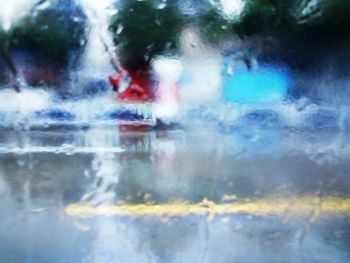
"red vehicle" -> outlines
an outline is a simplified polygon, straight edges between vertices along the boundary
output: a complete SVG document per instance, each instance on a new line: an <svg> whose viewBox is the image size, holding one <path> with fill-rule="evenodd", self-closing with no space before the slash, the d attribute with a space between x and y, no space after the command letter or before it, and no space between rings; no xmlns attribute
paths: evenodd
<svg viewBox="0 0 350 263"><path fill-rule="evenodd" d="M135 103L146 102L153 101L154 98L150 81L150 75L148 71L144 69L138 69L134 71L129 71L121 69L117 69L117 76L109 76L109 80L112 85L114 90L118 92L116 96L117 100L122 102ZM125 78L126 73L129 76L130 80L125 90L119 92Z"/></svg>
<svg viewBox="0 0 350 263"><path fill-rule="evenodd" d="M109 80L113 87L113 90L117 92L116 94L116 98L119 102L126 103L140 103L149 102L153 101L153 95L152 88L150 82L150 75L148 71L143 69L138 69L134 71L121 69L119 68L116 76L110 75ZM123 124L119 125L119 130L124 133L136 131L143 132L151 129L150 125L146 124L139 124L135 123L133 124ZM120 90L124 85L124 88L126 84L126 88L124 90Z"/></svg>

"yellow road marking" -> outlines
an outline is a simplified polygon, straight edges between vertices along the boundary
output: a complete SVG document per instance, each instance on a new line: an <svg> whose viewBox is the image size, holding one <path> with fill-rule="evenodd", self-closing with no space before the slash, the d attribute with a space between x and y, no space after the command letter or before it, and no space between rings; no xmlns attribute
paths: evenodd
<svg viewBox="0 0 350 263"><path fill-rule="evenodd" d="M205 200L199 203L178 202L158 204L135 204L121 203L113 205L103 205L94 207L88 204L74 204L68 205L65 209L66 214L70 216L79 217L108 216L122 216L138 218L141 217L157 217L161 218L172 217L182 217L191 215L208 216L209 221L216 215L227 216L237 214L244 214L252 216L265 216L272 215L287 218L298 216L309 216L315 218L339 215L350 215L350 197L343 198L334 196L320 197L312 196L294 197L270 197L253 200L234 201L223 203L216 203L211 201Z"/></svg>

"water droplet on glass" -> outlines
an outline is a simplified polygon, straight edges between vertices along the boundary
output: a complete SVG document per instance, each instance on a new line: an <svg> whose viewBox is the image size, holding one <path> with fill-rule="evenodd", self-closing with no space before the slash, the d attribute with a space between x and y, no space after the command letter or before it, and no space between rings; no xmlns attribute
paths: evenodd
<svg viewBox="0 0 350 263"><path fill-rule="evenodd" d="M81 47L85 46L87 41L83 39L81 39L80 42L80 46L83 46Z"/></svg>
<svg viewBox="0 0 350 263"><path fill-rule="evenodd" d="M48 25L44 25L39 28L43 31L48 30L49 26L48 28Z"/></svg>
<svg viewBox="0 0 350 263"><path fill-rule="evenodd" d="M164 9L167 5L167 3L165 2L161 2L163 3L158 4L157 8L160 9Z"/></svg>
<svg viewBox="0 0 350 263"><path fill-rule="evenodd" d="M36 7L37 10L43 10L49 7L50 6L50 2L48 1L42 1L38 3Z"/></svg>
<svg viewBox="0 0 350 263"><path fill-rule="evenodd" d="M119 34L123 31L124 27L121 25L119 25L117 29L116 33Z"/></svg>
<svg viewBox="0 0 350 263"><path fill-rule="evenodd" d="M87 178L90 178L91 175L89 170L86 169L84 172L84 176Z"/></svg>
<svg viewBox="0 0 350 263"><path fill-rule="evenodd" d="M21 157L17 158L17 164L21 167L23 167L26 163L27 161L25 157Z"/></svg>
<svg viewBox="0 0 350 263"><path fill-rule="evenodd" d="M228 76L232 76L233 74L233 66L231 65L230 64L227 68L227 74Z"/></svg>
<svg viewBox="0 0 350 263"><path fill-rule="evenodd" d="M117 14L119 10L116 8L112 8L110 7L105 9L105 13L110 16L113 16Z"/></svg>
<svg viewBox="0 0 350 263"><path fill-rule="evenodd" d="M74 152L74 146L70 144L66 144L62 145L62 152L68 155L72 155Z"/></svg>

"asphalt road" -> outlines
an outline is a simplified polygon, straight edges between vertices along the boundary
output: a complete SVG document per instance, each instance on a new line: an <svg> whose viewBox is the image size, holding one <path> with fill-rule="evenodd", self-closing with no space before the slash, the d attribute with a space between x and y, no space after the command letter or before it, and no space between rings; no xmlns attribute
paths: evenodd
<svg viewBox="0 0 350 263"><path fill-rule="evenodd" d="M45 127L21 130L3 129L0 136L0 262L223 262L350 262L350 215L349 150L346 132L330 130L315 131L306 128L301 131L258 127L246 125L244 129L225 129L201 125L184 130L159 130L145 131L114 125L105 125L87 128L65 126Z"/></svg>

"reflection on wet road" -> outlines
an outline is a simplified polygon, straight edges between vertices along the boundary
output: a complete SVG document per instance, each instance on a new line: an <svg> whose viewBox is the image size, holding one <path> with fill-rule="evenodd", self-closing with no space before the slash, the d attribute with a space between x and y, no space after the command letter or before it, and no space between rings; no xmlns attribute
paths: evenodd
<svg viewBox="0 0 350 263"><path fill-rule="evenodd" d="M185 130L132 130L128 125L98 125L90 127L56 126L36 127L24 129L3 129L0 138L0 214L0 262L209 262L350 262L350 218L349 147L346 142L346 134L343 130L324 129L316 133L306 127L299 131L286 128L261 127L247 124L240 127L194 126Z"/></svg>

